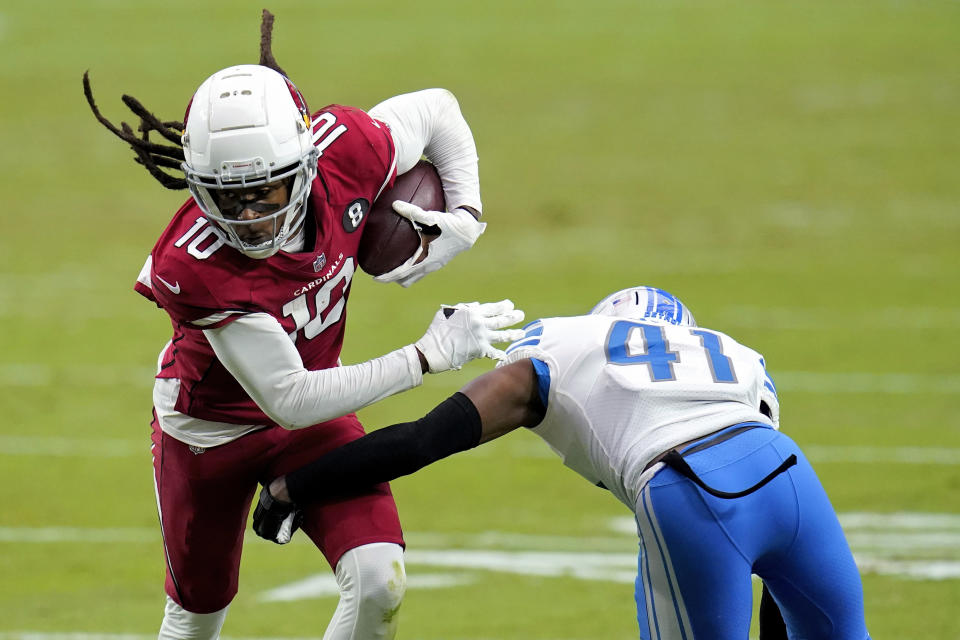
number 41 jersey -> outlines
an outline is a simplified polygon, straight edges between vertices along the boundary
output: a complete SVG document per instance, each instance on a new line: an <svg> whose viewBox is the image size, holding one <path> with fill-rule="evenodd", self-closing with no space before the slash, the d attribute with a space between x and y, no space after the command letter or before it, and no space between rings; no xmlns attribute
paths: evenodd
<svg viewBox="0 0 960 640"><path fill-rule="evenodd" d="M170 407L157 407L163 429L186 442L214 445L231 440L257 426L274 424L260 409L216 357L202 330L223 327L244 314L265 313L275 318L294 343L307 370L336 367L344 335L347 299L356 268L356 253L372 202L395 179L396 153L388 127L359 109L333 105L313 114L313 141L320 152L317 177L313 180L304 229L304 249L295 253L281 251L267 259L255 260L226 245L192 198L181 207L157 242L139 276L134 289L168 312L174 328L173 338L161 356L154 397ZM174 417L185 427L173 429ZM170 419L165 420L163 409L169 409Z"/></svg>
<svg viewBox="0 0 960 640"><path fill-rule="evenodd" d="M541 319L526 326L526 336L509 347L506 363L526 358L533 359L546 414L542 422L531 430L544 439L569 467L593 483L600 483L633 510L641 488L640 475L656 456L684 442L742 422L774 423L760 411L761 399L775 404L775 392L760 355L724 334L711 330L597 315Z"/></svg>

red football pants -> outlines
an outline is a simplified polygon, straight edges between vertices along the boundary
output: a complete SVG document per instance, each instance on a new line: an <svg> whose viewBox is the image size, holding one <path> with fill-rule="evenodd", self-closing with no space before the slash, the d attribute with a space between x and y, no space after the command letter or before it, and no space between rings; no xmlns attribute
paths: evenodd
<svg viewBox="0 0 960 640"><path fill-rule="evenodd" d="M259 485L310 461L328 451L365 434L355 415L351 415L300 430L270 427L244 436L232 442L194 453L189 446L161 431L156 420L152 422L153 459L158 505L166 559L166 593L186 610L196 613L210 613L226 607L236 594L242 545L251 503ZM347 550L377 541L404 544L397 509L388 485L384 483L373 487L370 491L341 500L307 506L304 510L303 529L333 567Z"/></svg>

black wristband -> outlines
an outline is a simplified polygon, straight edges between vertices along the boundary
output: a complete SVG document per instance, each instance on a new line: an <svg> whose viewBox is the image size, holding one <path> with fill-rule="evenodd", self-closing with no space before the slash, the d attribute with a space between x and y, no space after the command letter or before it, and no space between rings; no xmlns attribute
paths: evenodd
<svg viewBox="0 0 960 640"><path fill-rule="evenodd" d="M482 434L482 423L477 409L469 398L458 392L437 406L425 416L417 421L397 424L375 431L330 452L315 461L286 474L286 485L291 500L297 504L339 497L376 484L409 474L440 459L478 445Z"/></svg>

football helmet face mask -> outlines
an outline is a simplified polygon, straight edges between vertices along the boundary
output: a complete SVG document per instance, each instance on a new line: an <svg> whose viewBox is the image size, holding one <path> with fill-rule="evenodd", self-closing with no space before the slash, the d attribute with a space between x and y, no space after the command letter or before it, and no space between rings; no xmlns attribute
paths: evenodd
<svg viewBox="0 0 960 640"><path fill-rule="evenodd" d="M226 243L251 258L262 259L273 255L302 228L313 178L316 176L318 153L313 143L309 111L302 96L293 84L280 73L261 65L241 65L218 71L201 84L188 105L182 139L185 160L182 165L191 194L205 215L218 230ZM280 181L288 181L288 202L278 209L266 211L254 209L260 216L252 220L239 218L236 214L224 215L217 202L236 200L223 192L275 184ZM257 225L257 229L273 227L265 241L262 233L251 233L249 225ZM256 243L243 238L256 238Z"/></svg>
<svg viewBox="0 0 960 640"><path fill-rule="evenodd" d="M658 323L695 327L696 322L690 310L671 294L658 288L641 286L621 290L606 297L593 308L590 313L596 315L612 316Z"/></svg>

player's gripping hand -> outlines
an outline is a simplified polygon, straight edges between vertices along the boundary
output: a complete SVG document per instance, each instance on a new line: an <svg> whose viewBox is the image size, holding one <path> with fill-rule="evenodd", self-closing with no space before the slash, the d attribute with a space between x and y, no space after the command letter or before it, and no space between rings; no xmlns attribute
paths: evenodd
<svg viewBox="0 0 960 640"><path fill-rule="evenodd" d="M292 503L278 501L270 493L268 484L262 488L257 505L254 512L253 523L254 530L260 537L278 544L285 544L290 542L293 534L300 526L303 516L302 511Z"/></svg>
<svg viewBox="0 0 960 640"><path fill-rule="evenodd" d="M510 299L498 302L481 304L474 302L442 307L435 315L425 335L414 345L426 359L430 373L436 373L452 369L460 369L466 362L483 356L495 359L502 359L506 353L494 347L492 343L517 341L524 336L523 330L503 328L521 322L524 316L523 311L515 309Z"/></svg>
<svg viewBox="0 0 960 640"><path fill-rule="evenodd" d="M419 233L423 227L436 227L441 233L429 242L426 251L426 255L421 261L419 251L403 264L390 271L375 278L378 282L398 282L401 286L408 287L426 275L439 269L450 261L454 256L471 247L485 230L486 224L478 221L467 211L459 208L449 212L427 211L414 204L397 200L393 204L393 208L396 213L410 220Z"/></svg>

